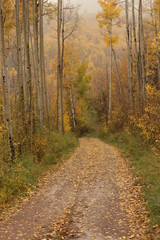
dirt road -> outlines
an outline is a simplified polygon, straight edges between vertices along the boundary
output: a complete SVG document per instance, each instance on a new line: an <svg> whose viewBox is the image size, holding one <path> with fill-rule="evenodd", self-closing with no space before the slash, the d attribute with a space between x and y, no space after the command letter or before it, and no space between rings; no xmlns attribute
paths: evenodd
<svg viewBox="0 0 160 240"><path fill-rule="evenodd" d="M43 185L37 193L37 191L33 194L20 205L18 210L7 219L0 222L0 239L5 240L9 239L13 240L38 239L58 239L101 240L110 239L114 240L123 239L146 239L145 232L146 229L145 224L146 219L144 207L140 199L140 187L135 185L135 181L128 167L127 161L121 157L120 152L115 148L104 143L97 139L90 139L84 138L80 140L80 146L71 157L60 166L56 172L51 170Z"/></svg>

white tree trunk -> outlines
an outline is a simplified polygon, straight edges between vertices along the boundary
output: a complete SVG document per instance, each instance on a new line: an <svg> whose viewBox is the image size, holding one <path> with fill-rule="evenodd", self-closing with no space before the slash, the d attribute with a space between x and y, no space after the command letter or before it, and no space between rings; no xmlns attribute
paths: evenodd
<svg viewBox="0 0 160 240"><path fill-rule="evenodd" d="M64 30L65 32L64 27L65 21L64 17L64 13L62 9L62 0L61 1L61 7L60 5L61 13L61 17L62 33L62 46L61 61L60 76L60 90L61 106L61 129L63 134L65 130L64 129L64 119L63 104L63 69L64 59L65 41Z"/></svg>
<svg viewBox="0 0 160 240"><path fill-rule="evenodd" d="M19 101L19 105L22 115L24 115L24 93L23 78L22 61L22 50L21 35L21 31L20 14L20 0L17 0L16 3L16 27L17 49L17 73L18 87Z"/></svg>
<svg viewBox="0 0 160 240"><path fill-rule="evenodd" d="M112 113L112 67L113 69L112 64L112 20L110 20L110 83L109 98L109 108L108 115L108 119L111 120L112 116L111 117Z"/></svg>
<svg viewBox="0 0 160 240"><path fill-rule="evenodd" d="M60 80L61 64L61 52L60 41L61 33L60 35L61 31L61 13L60 6L61 6L60 4L61 0L58 0L57 15L57 49L58 53L57 58L57 131L59 131L59 92Z"/></svg>
<svg viewBox="0 0 160 240"><path fill-rule="evenodd" d="M143 31L143 26L142 9L142 0L139 0L139 48L140 58L140 62L141 70L140 68L141 76L141 82L142 98L142 107L144 107L145 101L145 71L144 67L145 69L144 56L144 40L143 36L144 38Z"/></svg>
<svg viewBox="0 0 160 240"><path fill-rule="evenodd" d="M26 105L27 112L29 112L31 111L32 99L32 90L31 75L31 71L30 56L29 39L30 26L29 21L29 2L27 0L23 0L23 20L24 36L25 54L26 65L25 69L26 73L26 97L27 107Z"/></svg>
<svg viewBox="0 0 160 240"><path fill-rule="evenodd" d="M127 41L127 46L128 62L128 89L129 101L129 105L131 109L132 103L132 68L131 59L130 44L130 38L129 23L129 13L128 0L125 0L125 4L126 20L126 25Z"/></svg>
<svg viewBox="0 0 160 240"><path fill-rule="evenodd" d="M2 0L0 0L0 43L1 41L0 45L1 49L0 48L1 56L1 72L3 84L3 88L4 104L4 109L6 124L8 129L8 133L9 147L11 151L11 158L12 162L14 160L15 152L13 142L12 126L11 119L11 111L9 93L9 89L8 78L6 60L5 47L4 30L4 26L3 9L3 5Z"/></svg>
<svg viewBox="0 0 160 240"><path fill-rule="evenodd" d="M38 45L38 36L36 27L37 23L36 9L37 7L37 0L32 0L32 4L33 18L33 31L34 45L34 49L35 55L34 53L35 61L35 77L36 81L37 99L39 112L40 124L42 127L43 123L43 119L42 102L41 91L40 87L39 70L39 62Z"/></svg>
<svg viewBox="0 0 160 240"><path fill-rule="evenodd" d="M71 108L72 114L73 124L74 130L76 126L75 113L75 109L73 95L72 82L70 85L70 94Z"/></svg>
<svg viewBox="0 0 160 240"><path fill-rule="evenodd" d="M43 113L44 113L46 109L46 119L48 129L49 127L49 117L48 100L47 92L46 79L45 63L44 48L44 35L43 18L44 12L43 7L44 9L43 3L44 5L44 0L40 0L39 2L40 10L40 60L41 78L41 91L42 97Z"/></svg>
<svg viewBox="0 0 160 240"><path fill-rule="evenodd" d="M139 66L140 68L139 64L138 53L137 43L136 28L135 13L135 4L134 0L132 0L132 20L133 30L134 46L135 61L136 63L136 75L137 85L137 89L138 105L138 111L140 111L140 77Z"/></svg>

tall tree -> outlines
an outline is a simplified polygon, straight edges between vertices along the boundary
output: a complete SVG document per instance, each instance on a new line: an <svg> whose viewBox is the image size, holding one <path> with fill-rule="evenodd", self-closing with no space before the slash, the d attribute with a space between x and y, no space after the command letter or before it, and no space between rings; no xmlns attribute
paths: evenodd
<svg viewBox="0 0 160 240"><path fill-rule="evenodd" d="M19 89L18 94L19 92L19 104L20 110L22 115L24 115L24 93L23 78L22 61L22 49L21 34L21 30L20 13L20 0L18 0L14 3L16 3L16 29L17 47L17 77Z"/></svg>
<svg viewBox="0 0 160 240"><path fill-rule="evenodd" d="M33 29L34 47L34 54L35 72L36 90L36 99L38 107L39 112L40 124L42 127L43 125L43 115L42 100L40 84L39 73L39 63L38 40L38 34L37 29L38 21L37 4L37 0L32 0L32 4L33 22Z"/></svg>
<svg viewBox="0 0 160 240"><path fill-rule="evenodd" d="M0 40L1 64L1 74L3 86L4 107L4 110L6 123L8 130L8 135L9 145L11 152L11 158L12 162L14 160L15 152L14 146L13 143L12 124L11 121L11 111L9 93L9 88L8 81L7 68L6 59L5 46L4 29L4 25L3 8L3 4L2 0L0 0Z"/></svg>
<svg viewBox="0 0 160 240"><path fill-rule="evenodd" d="M43 84L42 84L44 92L43 91L44 97L44 107L46 114L46 120L47 126L49 129L49 113L48 98L46 82L46 71L45 62L44 45L44 25L43 27L44 23L43 19L44 17L44 2L45 4L44 0L40 0L40 30L40 52L41 66L43 74Z"/></svg>
<svg viewBox="0 0 160 240"><path fill-rule="evenodd" d="M64 102L63 95L63 85L64 69L64 65L65 45L65 41L73 34L76 29L78 21L78 15L77 11L78 7L72 6L69 1L69 3L65 4L63 0L59 0L58 2L57 9L57 48L58 52L57 59L57 129L59 132L59 97L60 99L61 120L61 130L63 134L65 130L64 127L64 113L63 100Z"/></svg>
<svg viewBox="0 0 160 240"><path fill-rule="evenodd" d="M142 0L139 0L139 15L138 19L139 23L139 50L140 72L141 83L140 83L142 99L142 107L144 106L145 100L145 85L146 81L145 76L145 68L144 51L144 34L143 30L144 32L143 23L143 13L142 4Z"/></svg>
<svg viewBox="0 0 160 240"><path fill-rule="evenodd" d="M126 21L126 25L127 41L127 46L128 62L128 86L129 94L128 92L129 98L129 104L131 108L132 105L132 84L133 80L132 71L132 65L131 56L130 41L130 35L129 20L129 11L128 0L125 0L125 5Z"/></svg>
<svg viewBox="0 0 160 240"><path fill-rule="evenodd" d="M41 91L42 107L42 124L44 124L44 111L45 107L44 90L44 64L43 59L44 55L43 48L43 0L40 0L39 3L39 16L40 20L39 18L40 26L39 25L40 33L40 71L41 87Z"/></svg>
<svg viewBox="0 0 160 240"><path fill-rule="evenodd" d="M102 33L105 37L106 44L110 46L110 81L109 100L109 106L108 115L109 121L112 117L112 71L113 65L112 67L112 62L113 54L112 56L113 50L113 44L115 44L118 37L117 35L113 35L113 26L115 25L119 25L119 19L121 11L121 7L119 7L116 0L100 0L98 1L102 9L100 13L98 14L97 15L99 26L102 29Z"/></svg>
<svg viewBox="0 0 160 240"><path fill-rule="evenodd" d="M57 61L57 131L59 131L59 89L60 85L61 69L61 42L60 44L61 36L61 26L62 20L61 18L62 14L61 9L62 11L61 6L61 2L62 4L61 0L58 0L57 11L57 48L58 52Z"/></svg>
<svg viewBox="0 0 160 240"><path fill-rule="evenodd" d="M31 70L30 53L29 35L30 31L30 25L29 14L30 16L29 9L29 1L25 0L23 0L23 22L24 38L24 42L25 56L26 66L25 64L26 80L26 108L27 112L30 112L32 107L32 89L31 74Z"/></svg>
<svg viewBox="0 0 160 240"><path fill-rule="evenodd" d="M138 111L140 111L140 79L139 64L138 49L137 44L136 25L135 9L135 2L136 1L132 0L132 24L133 30L134 46L134 51L136 66L136 75L137 89L138 105Z"/></svg>

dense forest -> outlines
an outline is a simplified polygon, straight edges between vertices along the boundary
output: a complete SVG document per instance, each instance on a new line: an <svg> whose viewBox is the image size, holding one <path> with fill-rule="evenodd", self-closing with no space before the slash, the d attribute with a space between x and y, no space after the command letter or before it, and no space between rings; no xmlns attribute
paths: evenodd
<svg viewBox="0 0 160 240"><path fill-rule="evenodd" d="M123 131L128 134L139 136L147 148L151 148L155 154L159 157L160 143L160 0L126 0L122 2L115 0L98 0L101 9L97 14L91 13L80 13L81 5L76 5L68 0L58 0L55 4L47 0L0 0L0 141L0 204L2 208L13 198L27 189L44 170L49 165L57 161L60 156L78 145L77 138L88 134L103 137L108 134L112 134Z"/></svg>

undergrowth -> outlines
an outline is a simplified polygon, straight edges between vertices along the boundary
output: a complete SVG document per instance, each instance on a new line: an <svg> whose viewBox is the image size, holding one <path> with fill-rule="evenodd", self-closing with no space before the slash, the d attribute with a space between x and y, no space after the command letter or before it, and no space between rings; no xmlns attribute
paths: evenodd
<svg viewBox="0 0 160 240"><path fill-rule="evenodd" d="M3 167L1 164L0 173L0 211L9 203L15 199L25 194L36 184L42 173L46 170L52 165L57 163L75 149L78 145L78 140L74 135L68 134L63 135L55 133L51 133L46 136L37 135L37 141L35 142L35 146L33 146L33 155L23 155L17 158L14 163L10 164L6 163L3 163Z"/></svg>

